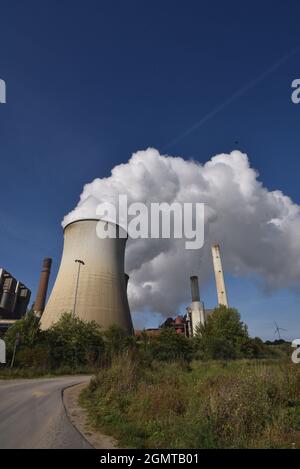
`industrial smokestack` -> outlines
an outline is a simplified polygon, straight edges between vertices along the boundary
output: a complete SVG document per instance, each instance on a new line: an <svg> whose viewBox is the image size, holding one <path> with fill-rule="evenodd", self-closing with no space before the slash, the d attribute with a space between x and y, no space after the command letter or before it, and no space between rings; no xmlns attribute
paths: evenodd
<svg viewBox="0 0 300 469"><path fill-rule="evenodd" d="M126 281L124 271L124 263L125 249L127 238L117 237L103 239L97 236L97 227L107 232L107 226L114 229L115 225L109 222L90 219L76 221L67 225L64 230L64 245L60 267L52 292L41 319L41 328L46 329L59 320L62 314L66 312L73 312L76 294L76 317L88 321L96 321L104 330L113 324L123 327L130 335L133 331L126 290ZM78 278L78 269L75 259L81 259L84 263Z"/></svg>
<svg viewBox="0 0 300 469"><path fill-rule="evenodd" d="M34 305L34 310L36 314L40 316L43 312L45 307L45 303L47 294L48 285L52 262L52 258L45 258L43 262L39 285Z"/></svg>
<svg viewBox="0 0 300 469"><path fill-rule="evenodd" d="M189 317L190 323L190 332L193 337L196 334L199 326L205 324L205 315L204 304L200 300L199 285L197 276L190 276L191 287L192 303L187 309Z"/></svg>
<svg viewBox="0 0 300 469"><path fill-rule="evenodd" d="M125 281L126 291L127 291L129 279L129 275L127 273L123 274L125 275Z"/></svg>
<svg viewBox="0 0 300 469"><path fill-rule="evenodd" d="M198 277L196 276L192 276L190 277L191 285L191 289L192 301L200 301L199 286L198 281Z"/></svg>
<svg viewBox="0 0 300 469"><path fill-rule="evenodd" d="M219 305L223 305L227 307L228 307L228 303L226 290L224 278L221 258L220 247L218 244L212 246L212 253L214 269L216 283L218 302Z"/></svg>

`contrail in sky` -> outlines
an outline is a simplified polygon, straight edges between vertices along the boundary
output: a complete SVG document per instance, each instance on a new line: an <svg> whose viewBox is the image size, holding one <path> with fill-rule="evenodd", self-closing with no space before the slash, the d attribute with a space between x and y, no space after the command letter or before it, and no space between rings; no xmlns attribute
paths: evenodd
<svg viewBox="0 0 300 469"><path fill-rule="evenodd" d="M300 52L300 46L299 46L282 57L268 69L252 80L239 89L228 98L220 104L180 135L165 145L163 148L164 149L171 147L180 141L200 127L205 123L216 115L230 104L255 86L265 78L278 69L282 65L286 62L293 56Z"/></svg>

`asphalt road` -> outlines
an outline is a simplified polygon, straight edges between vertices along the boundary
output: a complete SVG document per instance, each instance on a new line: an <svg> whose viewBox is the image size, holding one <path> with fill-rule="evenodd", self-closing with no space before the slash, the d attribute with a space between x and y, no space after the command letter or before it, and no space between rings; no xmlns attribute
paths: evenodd
<svg viewBox="0 0 300 469"><path fill-rule="evenodd" d="M62 390L71 385L80 383L84 381L89 381L90 377L86 376L74 376L68 377L13 380L0 380L0 449L11 448L15 449L26 448L52 448L62 449L66 448L77 449L92 449L90 445L73 426L66 414L62 399Z"/></svg>

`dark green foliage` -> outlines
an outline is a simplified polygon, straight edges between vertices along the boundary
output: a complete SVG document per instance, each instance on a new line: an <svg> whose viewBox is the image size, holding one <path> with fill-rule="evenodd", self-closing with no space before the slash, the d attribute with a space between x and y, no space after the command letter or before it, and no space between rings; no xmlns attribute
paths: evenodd
<svg viewBox="0 0 300 469"><path fill-rule="evenodd" d="M75 367L87 364L92 364L104 353L104 343L100 327L96 322L86 322L78 318L73 318L71 314L65 313L57 323L56 323L46 332L47 336L47 344L50 351L53 366L57 363L61 365L66 365Z"/></svg>
<svg viewBox="0 0 300 469"><path fill-rule="evenodd" d="M7 344L8 356L10 362L17 334L19 334L17 349L15 360L15 366L23 368L35 368L39 374L52 371L60 367L68 367L73 370L83 366L92 366L100 360L104 353L104 343L100 327L94 322L87 322L83 321L78 318L74 318L69 314L64 314L59 321L46 331L41 331L39 325L39 321L34 314L30 312L8 329L5 336L5 340Z"/></svg>
<svg viewBox="0 0 300 469"><path fill-rule="evenodd" d="M247 327L240 319L240 315L236 309L220 306L214 310L212 314L207 319L206 323L198 328L197 335L194 341L195 345L195 353L198 358L209 359L225 359L248 358L260 358L266 356L268 352L262 341L258 338L253 339L249 337Z"/></svg>
<svg viewBox="0 0 300 469"><path fill-rule="evenodd" d="M36 344L34 347L20 346L17 350L15 365L23 369L32 368L39 371L37 372L40 374L47 372L51 369L52 360L51 359L51 354L49 348L44 344Z"/></svg>
<svg viewBox="0 0 300 469"><path fill-rule="evenodd" d="M177 334L173 328L166 327L162 329L160 335L152 341L150 349L152 353L154 359L158 360L167 361L181 360L190 361L193 355L193 349L192 342L182 334Z"/></svg>
<svg viewBox="0 0 300 469"><path fill-rule="evenodd" d="M129 339L127 334L125 330L117 325L112 325L103 333L104 337L106 350L111 356L118 355L124 352L130 343L130 339ZM134 340L131 340L132 347L134 345Z"/></svg>
<svg viewBox="0 0 300 469"><path fill-rule="evenodd" d="M19 337L15 359L14 366L27 370L34 369L38 375L62 368L76 371L85 367L89 369L102 367L106 368L110 366L113 359L121 355L136 356L143 367L151 367L152 361L174 361L189 363L193 359L217 359L222 360L242 358L261 358L265 357L284 358L291 351L286 348L288 344L274 345L265 345L259 338L251 339L248 334L247 327L240 319L239 313L235 309L222 306L216 309L208 318L205 325L199 328L197 336L193 339L187 339L184 335L176 333L173 327L165 327L160 330L160 335L151 338L144 331L139 338L127 335L125 330L116 325L112 325L108 330L104 331L94 322L88 323L77 318L73 318L71 314L64 314L59 321L46 331L40 331L39 322L33 312L29 312L26 316L9 328L5 336L8 353L8 364L10 364L16 338Z"/></svg>
<svg viewBox="0 0 300 469"><path fill-rule="evenodd" d="M39 319L35 316L33 312L30 312L21 319L15 322L7 331L5 335L5 341L6 343L8 356L10 357L13 351L13 350L17 336L19 336L19 347L26 347L30 348L35 347L38 343L42 343L44 338L43 334L40 330L39 325Z"/></svg>

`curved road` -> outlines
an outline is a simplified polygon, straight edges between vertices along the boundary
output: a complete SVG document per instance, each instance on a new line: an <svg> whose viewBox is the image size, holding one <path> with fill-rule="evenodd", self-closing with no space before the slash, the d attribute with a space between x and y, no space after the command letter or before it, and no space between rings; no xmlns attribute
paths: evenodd
<svg viewBox="0 0 300 469"><path fill-rule="evenodd" d="M0 449L11 448L15 449L22 448L50 448L93 449L90 445L73 426L66 414L62 399L62 392L64 388L90 380L89 376L71 376L67 377L12 380L0 380Z"/></svg>

